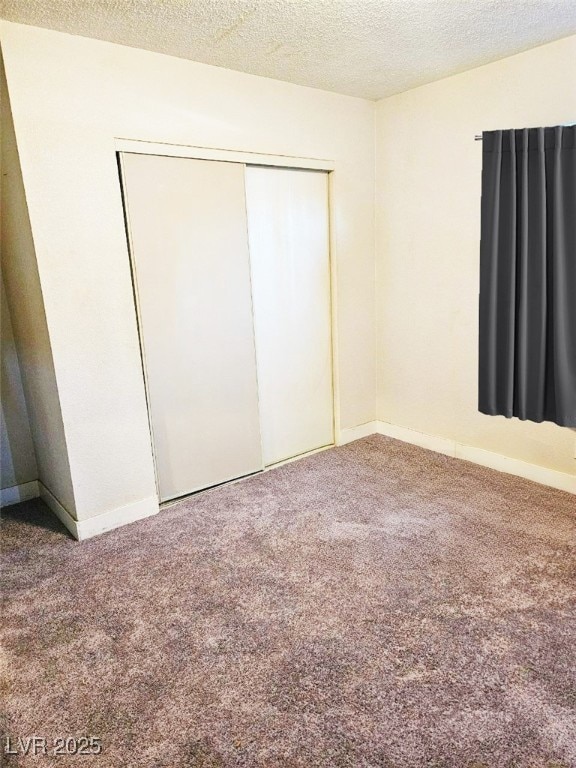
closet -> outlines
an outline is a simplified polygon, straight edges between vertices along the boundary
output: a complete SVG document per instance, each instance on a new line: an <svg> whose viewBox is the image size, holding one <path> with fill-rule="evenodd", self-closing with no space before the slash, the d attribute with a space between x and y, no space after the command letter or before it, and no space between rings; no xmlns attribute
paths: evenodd
<svg viewBox="0 0 576 768"><path fill-rule="evenodd" d="M160 501L165 501L261 470L269 465L333 443L333 414L327 173L318 171L246 165L242 163L121 152L120 167L151 434Z"/></svg>

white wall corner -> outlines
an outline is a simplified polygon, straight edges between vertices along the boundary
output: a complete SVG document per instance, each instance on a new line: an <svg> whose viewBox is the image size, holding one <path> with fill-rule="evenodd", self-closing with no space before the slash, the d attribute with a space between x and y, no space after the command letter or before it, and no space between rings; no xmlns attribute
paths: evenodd
<svg viewBox="0 0 576 768"><path fill-rule="evenodd" d="M362 438L379 432L379 422L375 421L371 421L349 428L343 429L337 434L336 445L340 446Z"/></svg>
<svg viewBox="0 0 576 768"><path fill-rule="evenodd" d="M77 540L81 541L158 513L159 509L159 502L156 496L146 498L80 521L74 519L56 498L40 481L40 497L54 513Z"/></svg>
<svg viewBox="0 0 576 768"><path fill-rule="evenodd" d="M47 487L39 480L39 496L75 538L79 539L78 531L77 527L78 523L62 505Z"/></svg>
<svg viewBox="0 0 576 768"><path fill-rule="evenodd" d="M35 498L39 497L40 493L39 488L39 484L37 480L33 480L25 483L6 488L0 490L0 507L3 507L18 503Z"/></svg>

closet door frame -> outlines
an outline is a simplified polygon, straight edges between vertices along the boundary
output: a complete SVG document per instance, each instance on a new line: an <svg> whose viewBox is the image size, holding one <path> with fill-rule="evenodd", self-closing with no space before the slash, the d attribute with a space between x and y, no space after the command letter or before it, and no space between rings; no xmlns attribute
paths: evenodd
<svg viewBox="0 0 576 768"><path fill-rule="evenodd" d="M334 236L333 191L335 164L332 160L248 152L244 151L205 147L172 144L125 138L115 138L114 145L119 171L118 177L124 208L125 204L121 173L120 154L124 152L139 154L230 162L234 162L245 165L255 165L281 168L323 171L327 173L328 187L329 258L330 294L329 300L330 306L331 356L332 368L332 405L334 436L334 445L340 444L340 406L338 352L337 301L337 281L336 248ZM158 491L158 481L149 402L148 387L142 335L135 267L127 234L127 247L130 264L143 376L146 395L151 446L155 469L155 479ZM270 468L325 450L329 446L325 446L275 464ZM173 503L175 499L161 503L161 507Z"/></svg>

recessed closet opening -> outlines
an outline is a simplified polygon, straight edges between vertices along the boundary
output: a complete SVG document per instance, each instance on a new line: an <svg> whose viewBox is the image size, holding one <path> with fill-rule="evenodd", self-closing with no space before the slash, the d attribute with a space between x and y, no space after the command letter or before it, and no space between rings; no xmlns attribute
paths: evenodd
<svg viewBox="0 0 576 768"><path fill-rule="evenodd" d="M330 250L329 168L276 165L223 159L142 153L140 149L118 153L132 275L159 500L164 502L263 470L279 463L334 444L333 285Z"/></svg>

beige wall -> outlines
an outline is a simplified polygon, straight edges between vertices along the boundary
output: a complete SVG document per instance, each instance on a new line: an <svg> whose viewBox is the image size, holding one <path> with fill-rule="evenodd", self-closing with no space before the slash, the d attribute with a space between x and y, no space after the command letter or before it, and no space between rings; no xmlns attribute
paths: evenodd
<svg viewBox="0 0 576 768"><path fill-rule="evenodd" d="M1 195L1 238L2 275L7 301L3 301L3 330L6 311L10 308L11 324L2 332L8 334L8 339L3 338L2 355L3 390L2 401L5 412L7 432L6 436L13 459L18 454L18 463L23 462L22 473L15 474L16 482L21 483L39 478L50 491L58 496L73 515L75 506L54 367L44 310L43 301L14 132L3 70L0 74L1 90L1 131L2 139L1 158L2 172ZM16 381L16 352L22 381ZM30 442L32 436L34 446L35 461ZM11 344L12 329L15 346ZM9 380L3 379L6 371Z"/></svg>
<svg viewBox="0 0 576 768"><path fill-rule="evenodd" d="M382 100L377 105L377 185L376 198L378 386L378 419L567 473L574 473L575 432L549 423L537 424L481 415L477 411L477 367L480 195L482 146L473 137L483 130L551 125L576 122L576 37L571 37L504 60Z"/></svg>
<svg viewBox="0 0 576 768"><path fill-rule="evenodd" d="M143 51L2 21L0 29L9 89L53 355L79 521L156 495L114 144L114 137L306 157L327 158L335 162L333 189L333 254L337 270L338 373L341 427L351 427L374 419L376 407L373 189L374 185L374 103L301 87Z"/></svg>

